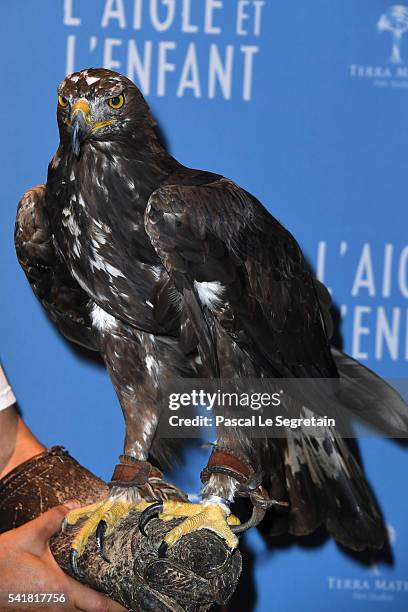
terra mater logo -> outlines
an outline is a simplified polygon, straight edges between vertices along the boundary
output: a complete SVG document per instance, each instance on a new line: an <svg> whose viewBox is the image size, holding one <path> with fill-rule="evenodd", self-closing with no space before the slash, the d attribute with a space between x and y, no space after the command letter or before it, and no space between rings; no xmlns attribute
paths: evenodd
<svg viewBox="0 0 408 612"><path fill-rule="evenodd" d="M334 592L343 591L349 595L352 600L370 602L382 602L382 604L397 602L398 609L406 609L406 605L408 597L408 580L405 578L399 578L394 575L391 578L384 574L379 565L374 561L370 566L359 575L349 576L327 576L327 590ZM389 543L394 544L396 540L396 531L389 523L387 527L389 538Z"/></svg>
<svg viewBox="0 0 408 612"><path fill-rule="evenodd" d="M392 36L392 51L390 59L390 62L396 64L402 64L403 62L401 56L401 48L403 35L408 31L408 7L401 5L394 5L389 8L380 18L377 25L379 32L389 31Z"/></svg>
<svg viewBox="0 0 408 612"><path fill-rule="evenodd" d="M408 66L404 63L403 40L404 34L408 33L408 6L399 4L390 6L387 10L380 15L376 24L377 33L390 36L390 41L391 51L388 57L384 61L384 63L372 65L354 63L349 65L349 77L356 79L367 79L371 81L373 85L379 87L408 88ZM405 54L408 59L408 49Z"/></svg>

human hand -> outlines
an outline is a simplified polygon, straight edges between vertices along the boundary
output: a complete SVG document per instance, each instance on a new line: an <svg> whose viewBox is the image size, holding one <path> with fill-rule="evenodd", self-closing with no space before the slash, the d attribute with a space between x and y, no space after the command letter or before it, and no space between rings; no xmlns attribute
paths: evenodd
<svg viewBox="0 0 408 612"><path fill-rule="evenodd" d="M21 609L25 612L38 612L59 609L72 611L95 612L124 612L125 608L96 591L67 576L57 564L49 548L49 538L58 531L66 514L71 510L79 506L79 502L71 501L51 509L37 518L16 529L11 530L0 535L0 589L6 601L0 601L0 611ZM24 603L16 604L8 603L8 593L12 594L23 593L53 593L65 596L65 603Z"/></svg>

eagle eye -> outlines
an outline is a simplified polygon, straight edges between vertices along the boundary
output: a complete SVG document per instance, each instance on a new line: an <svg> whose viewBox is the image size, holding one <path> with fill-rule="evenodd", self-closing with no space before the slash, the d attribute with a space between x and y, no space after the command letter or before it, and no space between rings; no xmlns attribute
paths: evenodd
<svg viewBox="0 0 408 612"><path fill-rule="evenodd" d="M64 97L60 95L58 95L58 103L62 108L66 108L68 105L69 104L67 99Z"/></svg>
<svg viewBox="0 0 408 612"><path fill-rule="evenodd" d="M116 110L120 108L124 105L124 96L125 95L121 94L120 95L113 97L108 100L108 105L112 108Z"/></svg>

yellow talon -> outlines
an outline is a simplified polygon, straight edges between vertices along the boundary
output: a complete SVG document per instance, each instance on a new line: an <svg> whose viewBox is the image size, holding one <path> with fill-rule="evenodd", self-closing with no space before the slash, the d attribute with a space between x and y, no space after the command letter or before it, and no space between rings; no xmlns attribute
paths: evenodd
<svg viewBox="0 0 408 612"><path fill-rule="evenodd" d="M238 544L238 539L236 535L231 532L230 525L240 525L239 519L233 515L227 515L222 506L215 504L196 504L173 501L165 501L163 504L163 510L158 517L166 522L175 518L188 517L182 523L174 528L165 535L164 540L169 547L173 546L178 540L188 533L202 529L207 529L213 531L220 537L225 540L228 546L232 549L236 548Z"/></svg>
<svg viewBox="0 0 408 612"><path fill-rule="evenodd" d="M183 522L167 533L164 540L169 547L173 545L186 534L202 529L211 530L224 540L231 549L237 548L239 538L231 531L230 526L239 525L241 521L233 514L227 515L226 511L222 506L210 503L204 504L195 504L169 500L163 502L163 509L159 516L160 520L167 521L177 518L186 518ZM112 533L117 524L134 508L140 513L153 504L142 499L136 503L123 499L109 499L73 510L66 515L65 524L73 525L83 518L87 519L75 535L70 547L77 553L77 559L81 556L89 539L97 530L99 523L103 521L106 527L104 534L107 536Z"/></svg>
<svg viewBox="0 0 408 612"><path fill-rule="evenodd" d="M240 525L241 523L240 519L236 516L232 514L231 514L227 517L227 521L228 525Z"/></svg>
<svg viewBox="0 0 408 612"><path fill-rule="evenodd" d="M99 502L70 511L65 518L65 524L74 525L82 518L88 518L75 535L71 544L71 548L77 551L77 557L80 557L84 550L89 539L96 531L100 521L106 522L106 536L112 533L117 524L134 508L141 512L151 504L143 500L136 503L125 500L121 500L107 499L107 500Z"/></svg>
<svg viewBox="0 0 408 612"><path fill-rule="evenodd" d="M99 504L99 507L89 516L89 512L82 516L88 515L89 517L81 527L75 535L70 547L78 552L78 558L82 554L91 535L95 532L100 520L104 519L105 515L111 508L113 502L108 501ZM83 517L79 516L75 519L77 520Z"/></svg>
<svg viewBox="0 0 408 612"><path fill-rule="evenodd" d="M74 525L81 519L89 516L101 506L104 502L97 502L92 504L75 509L68 512L64 520L64 524Z"/></svg>

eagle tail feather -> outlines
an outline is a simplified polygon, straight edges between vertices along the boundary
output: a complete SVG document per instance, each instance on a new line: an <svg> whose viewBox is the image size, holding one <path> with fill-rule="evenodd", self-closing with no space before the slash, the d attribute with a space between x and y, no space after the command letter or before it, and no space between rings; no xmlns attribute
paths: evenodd
<svg viewBox="0 0 408 612"><path fill-rule="evenodd" d="M382 548L387 538L387 532L381 513L361 468L352 451L352 442L342 438L334 428L326 427L322 437L314 437L306 426L298 430L289 430L285 439L269 441L269 451L263 464L265 473L269 473L270 483L269 490L272 498L289 500L290 510L285 524L278 516L278 526L271 525L271 534L283 533L279 526L285 525L285 530L294 535L308 535L323 523L331 535L344 546L359 551L368 548ZM400 395L387 382L340 350L332 348L332 353L341 381L336 399L346 418L355 416L390 436L406 436L408 429L408 407ZM315 406L315 412L322 415L322 406ZM281 465L277 459L277 453L280 457Z"/></svg>
<svg viewBox="0 0 408 612"><path fill-rule="evenodd" d="M383 379L366 367L338 349L331 347L331 351L341 380L340 391L337 398L348 412L391 437L406 437L408 432L408 406L400 394Z"/></svg>
<svg viewBox="0 0 408 612"><path fill-rule="evenodd" d="M282 523L288 532L297 536L308 535L324 524L328 532L341 544L351 549L359 551L369 548L381 549L387 537L386 528L379 509L372 493L360 467L345 441L339 437L333 429L328 426L322 438L313 437L305 430L289 432L285 439L270 441L276 447L277 442L281 449L283 468L269 473L270 481L269 493L273 498L282 499L282 490L286 488L286 498L290 504L286 519L277 516L278 527L274 525L274 516L271 523L271 535L282 533ZM281 476L277 483L277 474Z"/></svg>

